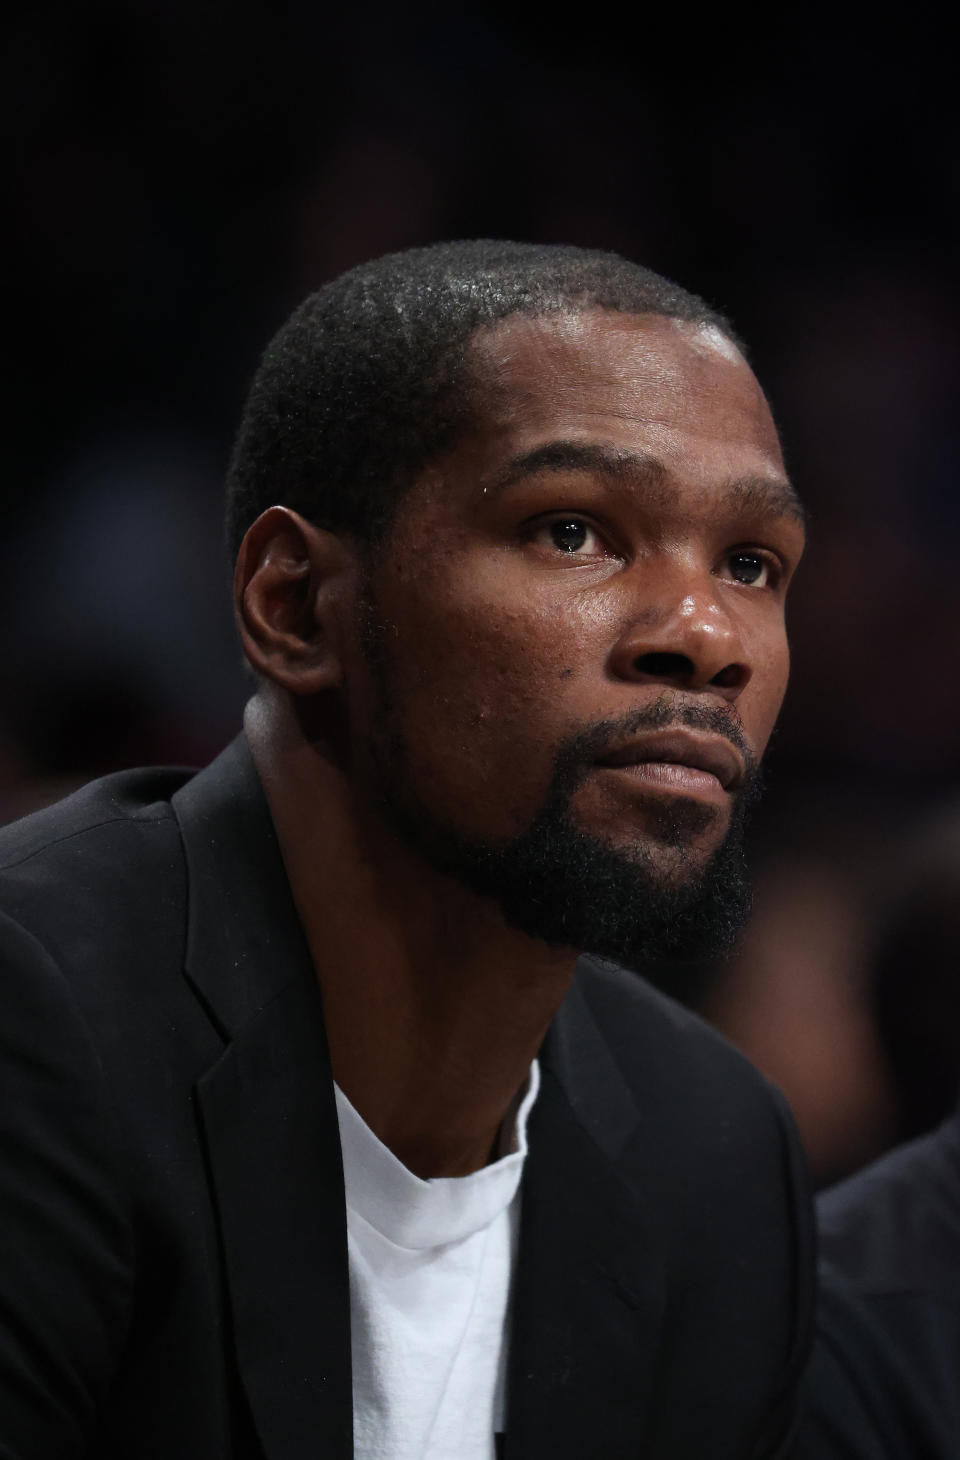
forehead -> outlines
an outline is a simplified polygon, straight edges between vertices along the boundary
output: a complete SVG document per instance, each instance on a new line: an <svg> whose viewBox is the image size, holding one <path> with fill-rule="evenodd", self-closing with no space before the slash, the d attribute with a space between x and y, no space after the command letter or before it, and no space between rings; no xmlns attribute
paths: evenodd
<svg viewBox="0 0 960 1460"><path fill-rule="evenodd" d="M600 444L619 452L647 455L665 468L666 477L688 486L713 485L724 479L785 481L781 449L769 408L757 380L736 347L718 331L652 315L630 316L602 310L579 314L531 318L515 316L477 333L471 345L470 361L476 385L475 445L493 478L503 462L556 440Z"/></svg>

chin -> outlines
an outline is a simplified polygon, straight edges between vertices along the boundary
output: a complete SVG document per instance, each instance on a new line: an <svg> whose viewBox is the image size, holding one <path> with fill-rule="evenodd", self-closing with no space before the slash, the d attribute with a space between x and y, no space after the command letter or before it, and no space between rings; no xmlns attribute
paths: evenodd
<svg viewBox="0 0 960 1460"><path fill-rule="evenodd" d="M730 828L730 815L725 809L689 798L673 797L668 803L662 798L652 798L644 805L641 828L625 833L621 819L612 833L609 828L599 830L581 822L582 831L586 836L600 837L614 850L648 866L663 867L666 876L688 879L698 874L720 848Z"/></svg>

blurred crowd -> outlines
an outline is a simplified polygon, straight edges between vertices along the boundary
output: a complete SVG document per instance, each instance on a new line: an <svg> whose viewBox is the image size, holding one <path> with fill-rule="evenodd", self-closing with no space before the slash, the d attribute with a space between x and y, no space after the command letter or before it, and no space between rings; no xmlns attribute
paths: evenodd
<svg viewBox="0 0 960 1460"><path fill-rule="evenodd" d="M792 601L794 676L753 841L757 911L734 957L721 967L663 971L663 976L779 1081L793 1104L819 1182L846 1172L904 1135L932 1125L957 1097L960 914L960 679L954 669L960 608L957 380L960 373L954 279L958 189L946 54L923 32L839 31L836 16L809 8L770 19L765 37L731 35L717 18L682 36L663 15L565 29L524 8L356 5L336 16L310 5L138 0L138 4L35 4L13 21L8 103L17 140L9 176L13 207L3 536L0 542L0 817L14 818L98 774L143 762L203 763L235 733L246 687L230 617L220 518L221 479L245 384L267 337L301 296L353 262L392 249L455 236L487 235L612 247L677 278L729 313L748 344L784 432L788 462L811 511L811 548Z"/></svg>

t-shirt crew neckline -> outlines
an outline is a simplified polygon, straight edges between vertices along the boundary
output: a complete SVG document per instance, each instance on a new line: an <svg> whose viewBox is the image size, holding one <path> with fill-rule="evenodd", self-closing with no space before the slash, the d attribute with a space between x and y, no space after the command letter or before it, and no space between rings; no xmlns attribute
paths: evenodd
<svg viewBox="0 0 960 1460"><path fill-rule="evenodd" d="M349 1211L363 1220L394 1245L411 1250L422 1250L461 1241L486 1227L509 1206L518 1191L527 1150L527 1119L538 1094L540 1079L538 1061L533 1061L509 1131L506 1127L501 1137L501 1147L506 1153L490 1164L466 1176L423 1179L410 1172L368 1126L337 1085L335 1092L343 1153L346 1206Z"/></svg>

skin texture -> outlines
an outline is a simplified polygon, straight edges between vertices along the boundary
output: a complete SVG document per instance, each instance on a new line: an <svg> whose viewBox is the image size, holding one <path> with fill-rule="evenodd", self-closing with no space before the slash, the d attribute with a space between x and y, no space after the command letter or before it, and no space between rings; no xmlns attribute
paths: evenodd
<svg viewBox="0 0 960 1460"><path fill-rule="evenodd" d="M617 726L655 703L720 710L730 736L717 735L734 782L728 790L702 767L594 765L576 786L570 810L579 828L628 854L637 848L665 881L694 877L724 837L743 760L762 755L780 707L789 668L783 609L787 585L803 548L803 531L766 401L749 367L724 337L673 321L595 311L574 316L511 318L476 335L471 347L477 411L469 434L426 470L402 501L387 542L372 562L357 543L313 527L286 509L270 508L247 533L237 566L237 615L246 654L264 683L248 708L246 726L322 987L335 1078L373 1129L410 1169L423 1176L463 1174L487 1162L501 1123L569 983L578 949L556 948L507 926L497 905L431 867L385 815L382 794L386 746L403 744L401 794L410 794L436 818L477 841L496 842L524 831L544 804L560 746L603 721ZM700 809L681 848L662 832L664 810L679 803Z"/></svg>

